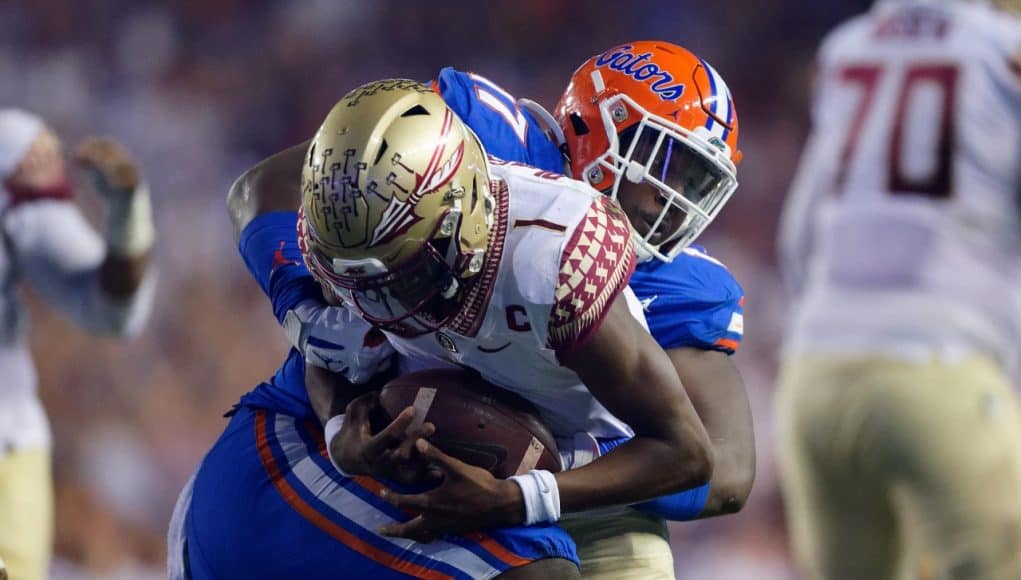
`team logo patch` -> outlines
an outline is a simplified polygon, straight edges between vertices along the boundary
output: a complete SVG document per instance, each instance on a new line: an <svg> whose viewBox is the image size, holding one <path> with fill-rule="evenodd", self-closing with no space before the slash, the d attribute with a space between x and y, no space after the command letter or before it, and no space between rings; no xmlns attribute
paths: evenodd
<svg viewBox="0 0 1021 580"><path fill-rule="evenodd" d="M684 83L675 81L673 76L654 62L650 62L653 53L648 52L637 55L630 51L634 48L630 45L625 45L609 51L600 56L595 62L596 67L603 67L620 72L638 81L648 83L651 91L664 100L673 101L681 97L685 89Z"/></svg>

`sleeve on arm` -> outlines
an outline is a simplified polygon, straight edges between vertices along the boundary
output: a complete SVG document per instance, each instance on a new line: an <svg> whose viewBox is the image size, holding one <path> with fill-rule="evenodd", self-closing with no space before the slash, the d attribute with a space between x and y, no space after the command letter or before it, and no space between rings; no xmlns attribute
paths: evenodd
<svg viewBox="0 0 1021 580"><path fill-rule="evenodd" d="M279 322L283 323L286 314L304 300L312 298L322 300L321 289L305 265L299 248L297 236L297 212L271 212L256 217L243 229L239 242L239 250L249 271L271 301L274 314Z"/></svg>
<svg viewBox="0 0 1021 580"><path fill-rule="evenodd" d="M742 297L724 299L717 302L682 302L658 315L649 317L650 331L663 349L690 347L706 350L717 350L732 354L739 348L743 335L743 307L744 301Z"/></svg>
<svg viewBox="0 0 1021 580"><path fill-rule="evenodd" d="M725 265L705 254L700 248L693 247L686 250L671 263L656 267L650 271L638 270L631 283L644 307L651 334L663 349L687 347L721 351L731 354L739 348L744 328L744 291Z"/></svg>
<svg viewBox="0 0 1021 580"><path fill-rule="evenodd" d="M598 196L575 229L562 254L560 267L549 326L549 345L561 360L586 343L598 329L611 305L627 284L636 262L628 220L616 203L604 196Z"/></svg>
<svg viewBox="0 0 1021 580"><path fill-rule="evenodd" d="M710 483L706 483L701 486L670 495L660 497L632 506L639 510L659 516L671 521L687 521L697 518L705 508L710 492Z"/></svg>
<svg viewBox="0 0 1021 580"><path fill-rule="evenodd" d="M100 286L99 269L106 255L105 244L74 203L65 200L46 198L18 204L8 209L3 219L4 235L12 250L17 267L27 283L46 301L67 315L84 329L93 333L132 336L140 331L152 308L156 287L155 272L150 268L136 292L129 298L121 299L110 296Z"/></svg>
<svg viewBox="0 0 1021 580"><path fill-rule="evenodd" d="M520 107L515 97L491 80L480 75L462 72L449 66L440 71L434 86L446 103L472 130L478 137L487 153L502 160L522 163L548 171L563 173L564 160L558 146L547 137L532 113Z"/></svg>

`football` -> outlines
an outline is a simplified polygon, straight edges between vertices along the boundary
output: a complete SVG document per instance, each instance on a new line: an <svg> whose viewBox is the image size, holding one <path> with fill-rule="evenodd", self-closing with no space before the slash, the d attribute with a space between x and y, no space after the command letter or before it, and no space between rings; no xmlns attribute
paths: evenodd
<svg viewBox="0 0 1021 580"><path fill-rule="evenodd" d="M389 417L394 417L409 405L416 408L416 424L424 421L433 422L437 431L428 439L444 452L469 464L489 470L495 477L505 478L537 468L556 472L561 470L560 458L553 435L540 419L534 407L521 397L487 382L474 372L460 369L435 369L405 374L390 381L383 388L380 396L382 405Z"/></svg>

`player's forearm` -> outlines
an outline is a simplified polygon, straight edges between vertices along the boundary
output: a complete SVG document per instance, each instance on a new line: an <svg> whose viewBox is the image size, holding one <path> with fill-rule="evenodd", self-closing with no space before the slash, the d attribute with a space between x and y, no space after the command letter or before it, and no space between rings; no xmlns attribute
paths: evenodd
<svg viewBox="0 0 1021 580"><path fill-rule="evenodd" d="M332 374L322 369L306 363L305 376L306 389L311 406L321 424L325 424L332 417L343 413L347 403L355 397L342 394Z"/></svg>
<svg viewBox="0 0 1021 580"><path fill-rule="evenodd" d="M275 317L282 323L288 311L303 301L310 299L322 300L322 292L304 263L299 247L296 228L297 213L293 211L279 211L259 216L248 224L242 232L238 244L238 249L250 273L270 299Z"/></svg>
<svg viewBox="0 0 1021 580"><path fill-rule="evenodd" d="M249 222L257 216L274 211L294 211L299 207L301 200L300 186L302 163L310 141L306 141L268 157L243 173L230 188L227 199L228 214L232 223L235 241L239 240L241 233Z"/></svg>
<svg viewBox="0 0 1021 580"><path fill-rule="evenodd" d="M620 298L611 306L599 330L566 361L567 366L576 372L595 397L614 415L628 424L636 434L635 438L586 466L558 474L558 484L567 487L560 494L562 511L576 511L602 506L636 503L704 484L710 478L713 468L713 457L708 435L669 358L631 315L624 300Z"/></svg>
<svg viewBox="0 0 1021 580"><path fill-rule="evenodd" d="M369 391L379 389L385 376L361 385L353 384L340 375L321 368L306 362L305 373L306 390L312 407L321 424L325 425L330 418L344 413L347 406L353 399Z"/></svg>
<svg viewBox="0 0 1021 580"><path fill-rule="evenodd" d="M687 437L670 440L647 437L636 437L588 465L581 468L558 473L556 477L559 488L562 512L571 512L608 506L632 504L703 485L710 479L713 469L712 453L707 443L699 444L699 435L690 429Z"/></svg>
<svg viewBox="0 0 1021 580"><path fill-rule="evenodd" d="M691 348L675 348L667 352L709 436L714 454L715 465L708 498L698 517L703 518L740 511L751 490L755 474L755 445L752 419L746 390L741 375L727 353Z"/></svg>
<svg viewBox="0 0 1021 580"><path fill-rule="evenodd" d="M635 508L671 521L688 521L699 518L706 508L710 493L710 482L703 485L659 497L630 506ZM605 455L631 438L598 439L599 455ZM719 465L719 458L715 456L713 475L713 480L717 480L716 475L720 470Z"/></svg>

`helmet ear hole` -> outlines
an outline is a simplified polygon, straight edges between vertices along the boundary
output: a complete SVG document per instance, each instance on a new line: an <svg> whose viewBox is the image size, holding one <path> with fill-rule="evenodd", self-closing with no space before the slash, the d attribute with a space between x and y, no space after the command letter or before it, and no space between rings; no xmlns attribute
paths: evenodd
<svg viewBox="0 0 1021 580"><path fill-rule="evenodd" d="M383 139L379 150L374 160L373 165L375 165L379 163L388 148L388 144L386 139Z"/></svg>
<svg viewBox="0 0 1021 580"><path fill-rule="evenodd" d="M473 177L472 183L471 206L470 212L474 213L477 207L478 199L478 193L477 178Z"/></svg>
<svg viewBox="0 0 1021 580"><path fill-rule="evenodd" d="M588 134L590 131L589 127L579 113L571 113L569 117L572 128L576 136L582 136Z"/></svg>
<svg viewBox="0 0 1021 580"><path fill-rule="evenodd" d="M433 239L428 242L441 255L445 255L451 243L453 236L449 236L445 237L437 237Z"/></svg>
<svg viewBox="0 0 1021 580"><path fill-rule="evenodd" d="M437 253L445 259L449 259L448 253L450 250L452 244L456 243L453 235L448 237L438 237L428 242Z"/></svg>

